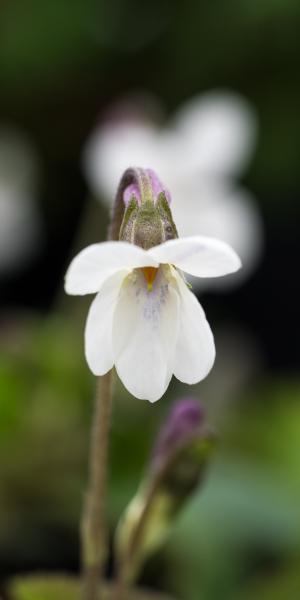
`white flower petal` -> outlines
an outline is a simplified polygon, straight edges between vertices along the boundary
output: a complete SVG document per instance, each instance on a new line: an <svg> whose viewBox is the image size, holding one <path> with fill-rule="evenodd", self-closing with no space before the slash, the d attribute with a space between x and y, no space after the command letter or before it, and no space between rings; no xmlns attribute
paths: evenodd
<svg viewBox="0 0 300 600"><path fill-rule="evenodd" d="M115 365L119 376L126 388L136 397L154 402L160 398L166 390L172 375L172 368L179 321L178 309L179 305L179 296L175 288L167 282L163 269L159 269L154 282L152 291L148 293L143 274L137 272L131 275L124 281L115 313L113 328L113 342L115 357Z"/></svg>
<svg viewBox="0 0 300 600"><path fill-rule="evenodd" d="M0 273L7 273L16 268L18 269L29 261L35 254L42 242L42 229L38 213L31 197L24 193L20 192L12 187L3 186L0 177Z"/></svg>
<svg viewBox="0 0 300 600"><path fill-rule="evenodd" d="M234 93L213 91L191 99L180 109L175 117L175 129L178 139L178 167L176 171L180 168L182 174L190 174L194 172L209 172L217 174L231 175L238 174L242 171L252 153L256 135L257 124L254 112L246 100Z"/></svg>
<svg viewBox="0 0 300 600"><path fill-rule="evenodd" d="M152 168L162 175L161 165L164 161L161 156L160 139L160 131L153 125L138 121L138 117L136 121L128 120L106 123L95 130L90 137L85 148L83 159L83 167L88 181L96 197L104 195L104 199L110 207L120 179L123 173L128 167L137 165L144 168Z"/></svg>
<svg viewBox="0 0 300 600"><path fill-rule="evenodd" d="M81 251L72 261L67 272L65 282L65 289L68 294L75 295L81 295L98 292L104 281L120 269L131 269L139 267L150 266L157 267L158 263L145 251L137 246L126 242L116 241L109 241L89 246Z"/></svg>
<svg viewBox="0 0 300 600"><path fill-rule="evenodd" d="M152 248L148 251L154 259L161 263L173 264L181 270L197 277L216 277L225 275L237 271L241 266L241 261L233 249L223 241L212 238L201 236L195 236L188 238L174 239Z"/></svg>
<svg viewBox="0 0 300 600"><path fill-rule="evenodd" d="M88 315L85 331L85 353L87 362L92 372L96 375L103 375L113 367L114 361L112 342L112 329L114 313L121 285L128 271L118 271L104 283L101 290L92 303Z"/></svg>
<svg viewBox="0 0 300 600"><path fill-rule="evenodd" d="M40 170L39 158L30 140L21 132L5 126L0 126L0 273L9 273L16 268L19 269L33 258L41 245L43 235L39 212L35 202Z"/></svg>
<svg viewBox="0 0 300 600"><path fill-rule="evenodd" d="M217 238L226 242L236 251L241 260L243 267L239 272L227 277L203 282L193 278L192 284L199 289L207 288L220 289L230 288L240 285L242 281L248 277L250 272L255 268L262 253L263 241L263 226L260 214L251 195L247 190L221 178L205 177L199 182L197 177L191 177L185 186L178 186L176 193L172 195L172 215L177 226L179 237L200 235Z"/></svg>
<svg viewBox="0 0 300 600"><path fill-rule="evenodd" d="M185 283L180 276L176 274L177 283L180 293L180 324L173 366L173 374L181 381L188 384L194 384L204 379L212 368L215 358L215 348L213 335L202 308L196 297L187 287Z"/></svg>

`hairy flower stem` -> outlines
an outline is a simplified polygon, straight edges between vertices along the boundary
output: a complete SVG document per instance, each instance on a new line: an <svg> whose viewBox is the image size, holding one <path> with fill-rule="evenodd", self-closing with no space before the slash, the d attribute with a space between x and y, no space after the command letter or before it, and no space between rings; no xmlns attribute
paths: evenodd
<svg viewBox="0 0 300 600"><path fill-rule="evenodd" d="M107 472L108 439L109 435L112 394L112 370L98 380L95 407L92 428L89 462L89 483L84 505L81 526L83 585L83 600L99 600L101 596L101 583L103 576L103 569L107 554L107 533L105 523L105 499Z"/></svg>
<svg viewBox="0 0 300 600"><path fill-rule="evenodd" d="M98 379L94 413L92 426L89 461L89 481L83 511L81 523L82 568L83 576L83 591L82 596L83 600L100 600L103 595L103 571L107 553L107 534L105 522L105 500L107 473L108 443L109 439L110 419L112 399L112 385L113 373L110 371ZM114 204L107 239L112 240L118 240L124 212L123 192L128 179L121 181ZM129 183L133 176L130 171Z"/></svg>

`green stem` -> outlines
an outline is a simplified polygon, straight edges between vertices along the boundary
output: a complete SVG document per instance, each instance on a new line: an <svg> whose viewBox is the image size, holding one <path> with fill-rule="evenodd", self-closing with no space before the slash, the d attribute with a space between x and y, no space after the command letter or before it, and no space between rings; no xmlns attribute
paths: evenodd
<svg viewBox="0 0 300 600"><path fill-rule="evenodd" d="M149 484L143 509L136 527L133 532L127 548L126 555L121 558L117 564L117 574L116 576L113 600L123 600L124 596L127 592L134 584L138 575L138 570L141 565L135 561L138 550L140 541L142 537L149 513L151 510L153 501L157 492L158 487L163 479L165 472L165 468L156 475Z"/></svg>
<svg viewBox="0 0 300 600"><path fill-rule="evenodd" d="M104 565L107 555L107 534L105 522L105 499L107 475L107 461L112 395L112 370L98 380L95 408L92 429L89 462L89 483L84 505L81 526L82 554L83 584L83 600L100 600Z"/></svg>

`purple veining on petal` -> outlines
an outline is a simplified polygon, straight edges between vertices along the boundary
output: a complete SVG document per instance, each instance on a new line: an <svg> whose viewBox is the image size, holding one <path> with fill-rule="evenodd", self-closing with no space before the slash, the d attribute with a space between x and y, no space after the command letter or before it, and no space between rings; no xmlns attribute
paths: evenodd
<svg viewBox="0 0 300 600"><path fill-rule="evenodd" d="M134 183L132 183L125 188L123 195L124 202L126 206L127 207L132 197L134 196L138 202L139 203L140 203L141 197L138 185Z"/></svg>
<svg viewBox="0 0 300 600"><path fill-rule="evenodd" d="M167 419L161 430L154 448L152 459L152 464L155 469L165 462L175 449L176 447L180 446L183 442L197 433L204 420L204 410L202 406L198 401L191 397L187 397L178 401L173 406Z"/></svg>
<svg viewBox="0 0 300 600"><path fill-rule="evenodd" d="M171 196L169 192L162 183L156 174L152 169L146 169L146 171L150 179L152 187L153 194L156 200L157 200L159 194L162 192L164 193L169 204L171 201Z"/></svg>

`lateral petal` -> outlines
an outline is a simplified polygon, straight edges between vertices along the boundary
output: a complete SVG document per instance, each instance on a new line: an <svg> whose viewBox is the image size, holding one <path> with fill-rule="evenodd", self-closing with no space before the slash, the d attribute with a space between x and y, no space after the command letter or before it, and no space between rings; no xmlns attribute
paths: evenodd
<svg viewBox="0 0 300 600"><path fill-rule="evenodd" d="M113 367L114 361L112 342L112 329L114 314L121 286L123 281L127 274L127 271L118 271L103 284L102 288L93 301L88 314L85 331L85 351L86 359L90 369L96 376L103 375Z"/></svg>
<svg viewBox="0 0 300 600"><path fill-rule="evenodd" d="M212 368L215 358L215 348L213 335L202 308L196 297L187 287L187 286L178 273L176 276L178 288L180 292L180 323L173 366L173 374L181 381L188 384L194 384L204 379Z"/></svg>

